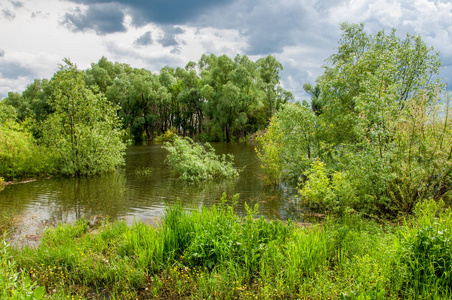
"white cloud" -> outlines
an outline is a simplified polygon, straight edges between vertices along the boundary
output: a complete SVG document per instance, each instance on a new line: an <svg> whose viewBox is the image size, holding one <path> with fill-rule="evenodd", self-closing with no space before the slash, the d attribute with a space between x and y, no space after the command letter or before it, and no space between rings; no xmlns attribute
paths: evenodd
<svg viewBox="0 0 452 300"><path fill-rule="evenodd" d="M0 99L7 97L9 91L10 92L14 92L21 93L25 88L28 84L32 83L28 77L20 77L16 79L11 79L0 77ZM18 87L16 88L13 87Z"/></svg>

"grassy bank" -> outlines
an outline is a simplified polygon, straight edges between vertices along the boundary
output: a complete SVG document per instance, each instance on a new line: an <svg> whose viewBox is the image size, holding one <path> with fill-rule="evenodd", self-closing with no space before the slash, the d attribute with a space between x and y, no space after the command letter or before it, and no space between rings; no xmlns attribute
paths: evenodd
<svg viewBox="0 0 452 300"><path fill-rule="evenodd" d="M6 244L2 245L0 274L12 273L16 276L0 276L0 285L22 296L16 299L38 299L45 288L45 297L55 299L67 298L110 299L284 299L403 299L448 298L452 289L452 249L450 245L452 214L433 201L417 206L416 216L400 225L381 224L355 216L348 216L338 220L329 219L324 224L301 228L297 224L253 218L257 210L249 208L247 217L241 218L233 212L233 206L227 205L224 196L223 204L188 213L179 206L169 208L161 222L153 226L137 223L130 227L123 222L106 223L93 231L84 220L72 225L63 225L45 232L38 248L9 249Z"/></svg>

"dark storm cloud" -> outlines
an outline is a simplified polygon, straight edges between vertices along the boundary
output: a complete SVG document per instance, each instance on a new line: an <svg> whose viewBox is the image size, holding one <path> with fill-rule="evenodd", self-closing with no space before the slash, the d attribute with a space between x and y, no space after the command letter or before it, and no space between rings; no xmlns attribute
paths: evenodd
<svg viewBox="0 0 452 300"><path fill-rule="evenodd" d="M281 1L263 0L259 1L239 0L200 0L196 1L178 0L151 0L147 1L141 0L128 1L124 0L65 0L88 6L87 12L77 11L66 15L66 24L70 24L74 31L93 29L99 34L111 33L125 30L122 26L117 27L118 21L114 17L121 20L124 16L124 12L131 16L133 24L137 26L153 23L163 26L164 37L158 40L164 47L177 46L175 35L182 32L173 25L190 25L198 27L212 27L222 29L238 29L243 36L247 37L249 46L246 52L252 55L262 55L281 52L285 46L295 45L299 43L302 37L307 36L311 32L320 12L324 12L326 8L321 1L314 2L319 7L314 7L314 4L306 4L302 1ZM98 26L97 16L94 12L99 6L109 7L109 11L103 11L104 18L103 27ZM326 38L319 36L312 39L319 40ZM108 19L106 14L111 14L112 18ZM112 26L106 26L109 21ZM136 43L145 42L136 40ZM102 29L107 27L108 31Z"/></svg>
<svg viewBox="0 0 452 300"><path fill-rule="evenodd" d="M136 40L135 40L134 44L138 45L143 46L149 45L153 43L152 36L150 31L148 31L142 35Z"/></svg>
<svg viewBox="0 0 452 300"><path fill-rule="evenodd" d="M178 43L175 38L177 34L181 34L185 32L182 28L171 26L163 26L162 29L164 31L164 35L161 39L157 40L161 43L162 46L167 47L172 46L176 46L179 44Z"/></svg>
<svg viewBox="0 0 452 300"><path fill-rule="evenodd" d="M86 11L83 11L79 8L69 13L66 13L61 23L74 32L90 30L94 30L99 35L103 35L118 32L123 32L126 30L123 23L125 14L121 6L113 3L95 3L97 4L90 5Z"/></svg>
<svg viewBox="0 0 452 300"><path fill-rule="evenodd" d="M114 6L115 10L119 11L124 9L131 15L133 24L137 26L141 26L151 22L162 25L175 24L184 24L195 19L201 14L213 8L220 8L224 5L232 2L236 0L218 0L214 1L210 0L199 0L195 1L179 0L174 0L170 1L166 0L152 0L148 1L140 0L134 0L130 1L126 0L119 0L115 1L107 0L66 0L75 3L87 5L89 8L101 5Z"/></svg>
<svg viewBox="0 0 452 300"><path fill-rule="evenodd" d="M262 0L258 1L238 0L229 5L228 9L222 10L212 11L208 14L202 15L194 24L201 27L207 24L213 27L218 28L237 29L243 37L247 38L248 48L245 52L250 55L266 55L272 53L281 53L285 47L306 44L310 46L315 45L319 45L324 46L324 42L337 37L337 26L331 29L329 24L325 23L318 24L325 14L319 12L322 8L318 8L314 7L315 2L299 1L282 1Z"/></svg>
<svg viewBox="0 0 452 300"><path fill-rule="evenodd" d="M17 79L20 77L29 76L34 74L28 69L18 64L19 63L4 61L0 60L0 69L1 77L4 78L13 79Z"/></svg>

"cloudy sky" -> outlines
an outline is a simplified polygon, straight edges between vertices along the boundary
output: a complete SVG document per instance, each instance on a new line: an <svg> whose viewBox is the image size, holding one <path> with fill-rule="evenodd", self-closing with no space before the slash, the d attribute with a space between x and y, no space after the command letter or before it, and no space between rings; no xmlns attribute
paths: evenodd
<svg viewBox="0 0 452 300"><path fill-rule="evenodd" d="M452 1L446 0L193 0L1 0L0 5L0 97L6 97L9 91L22 92L34 78L51 78L64 57L69 58L84 70L104 56L113 61L128 63L134 67L145 68L156 72L166 65L173 67L184 67L188 61L197 61L203 53L226 54L232 57L238 53L247 55L254 60L272 53L283 65L282 82L285 88L293 92L297 100L306 99L301 86L307 82L313 83L321 73L324 60L333 53L340 35L338 28L340 22L360 23L365 22L368 33L374 33L381 29L396 28L399 35L403 36L407 33L422 35L424 41L440 52L445 67L442 71L450 90L452 85Z"/></svg>

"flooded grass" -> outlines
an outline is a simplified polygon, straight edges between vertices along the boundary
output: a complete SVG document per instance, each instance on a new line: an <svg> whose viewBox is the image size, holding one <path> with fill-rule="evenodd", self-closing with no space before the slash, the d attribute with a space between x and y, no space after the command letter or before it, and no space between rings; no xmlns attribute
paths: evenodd
<svg viewBox="0 0 452 300"><path fill-rule="evenodd" d="M321 225L303 226L290 222L272 221L254 218L258 208L247 208L247 217L239 217L223 196L221 204L199 210L186 211L179 204L168 208L162 221L149 226L139 221L129 227L124 221L106 222L92 229L86 220L45 230L39 246L9 249L2 266L11 266L18 275L17 282L28 282L27 291L31 294L38 286L45 288L46 297L52 299L72 298L77 299L399 299L449 298L452 290L451 264L452 250L448 242L451 235L452 213L432 201L418 208L415 218L406 221L401 225L383 225L354 215L336 219L327 219Z"/></svg>
<svg viewBox="0 0 452 300"><path fill-rule="evenodd" d="M17 221L15 215L16 214L5 212L4 213L0 213L0 235L2 236L6 236L9 232L13 231L15 225Z"/></svg>

